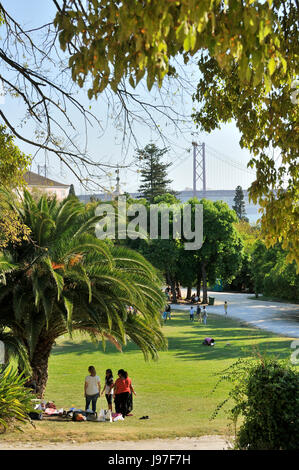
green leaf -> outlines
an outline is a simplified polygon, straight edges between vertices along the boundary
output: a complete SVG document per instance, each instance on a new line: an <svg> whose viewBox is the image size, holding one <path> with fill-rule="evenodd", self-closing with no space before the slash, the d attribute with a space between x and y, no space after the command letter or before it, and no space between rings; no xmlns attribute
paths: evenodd
<svg viewBox="0 0 299 470"><path fill-rule="evenodd" d="M273 57L271 58L270 59L268 63L268 68L270 75L271 76L272 76L276 68L276 62L274 58Z"/></svg>

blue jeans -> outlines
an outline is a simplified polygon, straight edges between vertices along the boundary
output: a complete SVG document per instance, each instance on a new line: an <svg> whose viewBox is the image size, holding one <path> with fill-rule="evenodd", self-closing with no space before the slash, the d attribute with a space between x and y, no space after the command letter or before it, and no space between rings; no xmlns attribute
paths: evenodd
<svg viewBox="0 0 299 470"><path fill-rule="evenodd" d="M92 403L92 411L95 412L96 412L96 403L99 396L99 393L98 393L94 395L86 395L86 404L85 409L86 411L89 407L91 401Z"/></svg>

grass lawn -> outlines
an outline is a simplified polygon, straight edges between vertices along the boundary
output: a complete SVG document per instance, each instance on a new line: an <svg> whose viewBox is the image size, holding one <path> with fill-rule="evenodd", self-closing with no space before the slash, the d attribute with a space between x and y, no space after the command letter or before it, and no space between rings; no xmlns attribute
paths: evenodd
<svg viewBox="0 0 299 470"><path fill-rule="evenodd" d="M102 382L106 368L111 368L117 379L117 370L122 368L128 371L137 395L134 399L133 417L128 417L122 422L109 423L75 422L63 422L52 420L35 421L36 430L27 424L24 433L5 433L0 438L9 441L38 441L47 440L52 442L74 440L78 442L109 439L126 440L152 438L172 438L182 436L194 437L202 435L226 434L228 421L223 410L214 421L210 421L210 417L216 406L227 394L229 385L223 382L213 395L211 392L217 380L216 374L240 358L253 355L253 346L258 346L260 352L267 352L282 359L289 358L291 353L290 344L292 339L283 337L252 327L245 326L235 320L218 315L209 315L208 324L190 323L188 312L173 312L173 318L162 328L168 340L168 351L162 352L158 361L145 362L142 353L130 342L121 354L113 346L107 343L106 353L100 346L91 343L88 338L77 335L72 340L67 336L60 338L53 349L49 364L49 377L45 399L55 401L57 408L84 407L83 384L89 365L94 365ZM206 336L214 337L216 343L214 347L206 347L201 344ZM97 409L107 408L104 395L98 402ZM138 420L142 415L148 415L150 420Z"/></svg>

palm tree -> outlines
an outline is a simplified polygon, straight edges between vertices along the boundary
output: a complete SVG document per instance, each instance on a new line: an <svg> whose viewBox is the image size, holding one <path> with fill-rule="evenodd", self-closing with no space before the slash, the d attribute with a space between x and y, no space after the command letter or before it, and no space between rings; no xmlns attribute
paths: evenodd
<svg viewBox="0 0 299 470"><path fill-rule="evenodd" d="M0 275L2 279L0 286L0 326L5 327L18 341L25 348L39 395L43 396L48 376L48 360L55 340L67 332L71 334L73 330L80 330L87 333L94 339L111 340L119 349L129 339L136 343L144 353L145 359L157 357L158 350L166 348L166 341L161 331L160 314L164 301L159 279L155 270L140 254L124 247L115 247L111 241L98 240L94 234L94 227L99 218L94 216L94 205L87 208L74 198L69 198L61 203L43 196L36 203L29 193L25 191L22 204L15 207L22 222L31 229L30 239L16 246L9 245L1 255L0 262ZM128 306L133 306L139 314L135 315L128 310Z"/></svg>

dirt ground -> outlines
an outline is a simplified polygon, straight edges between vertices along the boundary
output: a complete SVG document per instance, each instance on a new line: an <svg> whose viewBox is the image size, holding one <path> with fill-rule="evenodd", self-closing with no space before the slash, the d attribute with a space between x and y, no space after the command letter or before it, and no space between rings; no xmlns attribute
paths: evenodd
<svg viewBox="0 0 299 470"><path fill-rule="evenodd" d="M83 443L80 444L73 440L59 443L38 443L34 444L33 442L27 443L10 443L0 442L0 451L5 450L115 450L198 450L224 450L229 448L228 442L221 436L204 436L197 438L178 438L169 440L167 439L160 439L132 441L99 441Z"/></svg>

